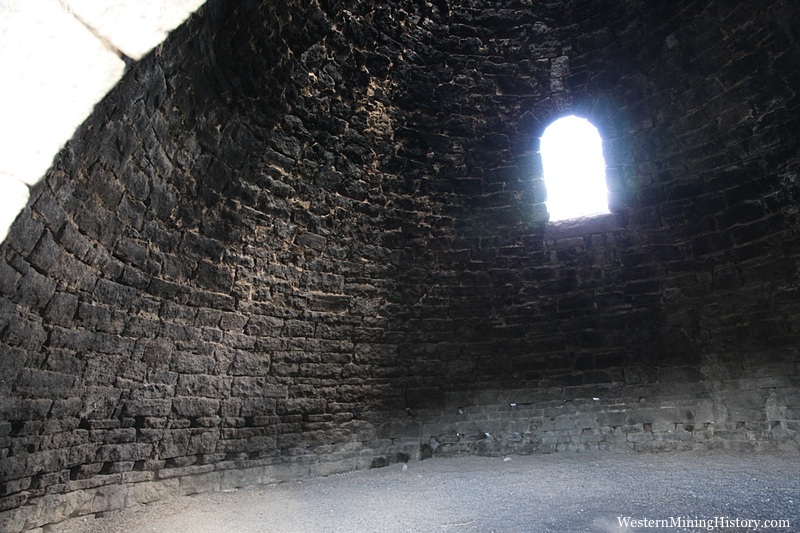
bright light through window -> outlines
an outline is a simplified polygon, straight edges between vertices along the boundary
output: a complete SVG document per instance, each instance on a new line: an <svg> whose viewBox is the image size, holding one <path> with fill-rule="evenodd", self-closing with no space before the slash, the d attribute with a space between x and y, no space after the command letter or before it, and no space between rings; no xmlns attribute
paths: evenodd
<svg viewBox="0 0 800 533"><path fill-rule="evenodd" d="M550 214L550 220L554 221L597 214L608 213L608 195L605 177L605 162L602 152L602 140L596 128L588 120L568 115L552 123L545 131L540 142L540 146L547 197L547 207Z"/></svg>

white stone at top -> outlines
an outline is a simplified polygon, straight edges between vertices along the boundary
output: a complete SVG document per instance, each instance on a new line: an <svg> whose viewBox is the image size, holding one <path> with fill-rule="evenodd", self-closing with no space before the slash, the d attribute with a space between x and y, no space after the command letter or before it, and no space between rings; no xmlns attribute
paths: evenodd
<svg viewBox="0 0 800 533"><path fill-rule="evenodd" d="M165 40L170 31L178 26L193 12L203 4L205 0L62 0L64 5L127 56L138 60L157 45Z"/></svg>

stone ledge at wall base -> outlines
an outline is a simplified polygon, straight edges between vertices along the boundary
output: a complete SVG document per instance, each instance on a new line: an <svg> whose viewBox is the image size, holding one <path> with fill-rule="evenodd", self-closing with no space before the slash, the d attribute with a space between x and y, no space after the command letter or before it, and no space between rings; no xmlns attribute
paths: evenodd
<svg viewBox="0 0 800 533"><path fill-rule="evenodd" d="M447 437L431 438L427 444L400 438L380 454L372 450L323 462L318 455L295 457L289 462L284 458L235 462L172 468L156 471L141 471L95 477L84 480L83 488L31 498L24 494L9 497L27 498L26 503L17 501L18 507L0 512L0 533L52 533L70 522L149 503L203 493L235 490L246 487L309 479L421 460L432 457L455 457L471 455L498 456L564 452L587 452L614 453L637 452L683 452L709 450L729 450L742 452L775 451L800 453L800 443L795 436L777 440L758 440L742 434L737 441L705 436L697 440L675 439L655 433L650 439L595 442L563 441L532 446L517 440L516 446L506 439L507 448L491 447L482 439L456 438L447 443Z"/></svg>
<svg viewBox="0 0 800 533"><path fill-rule="evenodd" d="M682 451L720 448L757 451L764 447L800 452L800 430L792 407L798 401L794 392L786 387L776 404L775 389L702 398L699 393L691 397L616 395L589 396L564 400L559 393L546 398L534 398L525 390L484 392L483 396L472 400L467 396L454 395L445 399L443 408L414 410L415 418L402 423L394 422L380 426L378 435L383 439L401 434L420 438L422 457L468 454L493 455L625 450L640 451Z"/></svg>
<svg viewBox="0 0 800 533"><path fill-rule="evenodd" d="M776 451L800 454L800 434L757 434L753 432L720 432L725 438L715 434L713 429L707 427L692 431L674 431L654 432L649 424L628 428L602 428L589 431L584 430L576 435L570 435L568 431L547 431L542 434L453 435L447 434L431 437L429 442L421 444L421 457L453 457L469 455L494 456L544 454L567 452L577 453L598 452L680 452L722 450L745 452Z"/></svg>
<svg viewBox="0 0 800 533"><path fill-rule="evenodd" d="M233 490L253 486L323 477L341 473L385 466L393 463L420 460L419 444L405 442L377 454L371 451L324 461L317 455L296 457L287 462L287 458L232 462L150 471L131 472L96 477L85 480L84 487L60 493L50 493L36 497L21 493L0 500L0 505L6 507L19 506L0 512L0 533L37 532L55 531L58 525L69 521L149 503L195 494Z"/></svg>

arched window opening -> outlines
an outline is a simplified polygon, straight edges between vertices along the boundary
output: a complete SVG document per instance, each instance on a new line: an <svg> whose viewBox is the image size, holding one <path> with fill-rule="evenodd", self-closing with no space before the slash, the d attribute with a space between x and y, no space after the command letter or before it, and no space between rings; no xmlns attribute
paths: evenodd
<svg viewBox="0 0 800 533"><path fill-rule="evenodd" d="M546 204L552 221L556 221L585 216L608 213L608 194L605 176L605 162L602 151L602 140L597 130L588 120L574 116L568 116L556 120L545 130L540 141L540 146L547 197Z"/></svg>

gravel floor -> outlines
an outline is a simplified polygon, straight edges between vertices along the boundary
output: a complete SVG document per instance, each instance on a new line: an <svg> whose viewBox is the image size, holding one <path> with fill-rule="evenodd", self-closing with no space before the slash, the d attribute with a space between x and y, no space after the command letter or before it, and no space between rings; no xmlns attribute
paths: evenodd
<svg viewBox="0 0 800 533"><path fill-rule="evenodd" d="M248 488L232 492L203 494L71 521L57 530L64 533L227 532L523 532L714 531L800 531L800 455L776 453L691 452L662 454L604 453L538 455L501 458L469 457L431 460L304 481ZM655 528L664 523L638 523L639 527L620 527L620 516L641 520L685 520L676 527ZM765 527L764 520L789 520L789 527ZM736 527L735 519L762 521L757 524Z"/></svg>

